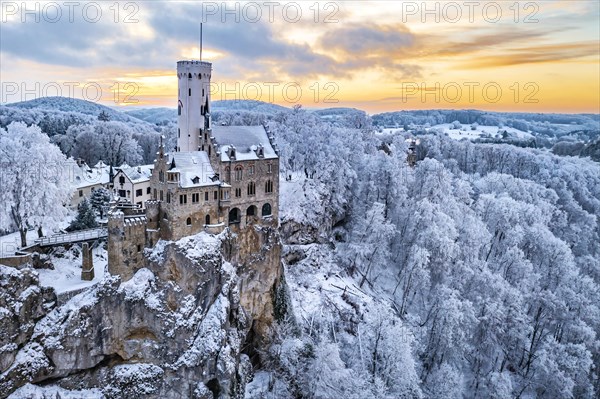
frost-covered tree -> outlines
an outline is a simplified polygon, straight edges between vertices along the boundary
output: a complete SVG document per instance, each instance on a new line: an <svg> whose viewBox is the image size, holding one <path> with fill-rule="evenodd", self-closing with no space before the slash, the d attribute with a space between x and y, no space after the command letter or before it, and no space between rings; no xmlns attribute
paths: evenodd
<svg viewBox="0 0 600 399"><path fill-rule="evenodd" d="M110 191L104 188L99 188L94 190L91 196L90 201L91 206L99 216L102 219L104 216L104 211L111 199L111 195Z"/></svg>
<svg viewBox="0 0 600 399"><path fill-rule="evenodd" d="M90 203L86 197L77 205L77 214L74 220L72 221L67 229L68 231L72 231L83 230L97 227L98 223L96 219L96 214Z"/></svg>
<svg viewBox="0 0 600 399"><path fill-rule="evenodd" d="M27 246L26 236L27 231L37 227L40 233L42 227L53 228L66 217L67 213L66 207L72 194L67 167L67 160L58 147L50 143L49 138L35 125L28 127L22 123L12 123L6 129L0 129L0 162L2 166L0 198L0 228L8 229L14 226L20 231L21 245Z"/></svg>

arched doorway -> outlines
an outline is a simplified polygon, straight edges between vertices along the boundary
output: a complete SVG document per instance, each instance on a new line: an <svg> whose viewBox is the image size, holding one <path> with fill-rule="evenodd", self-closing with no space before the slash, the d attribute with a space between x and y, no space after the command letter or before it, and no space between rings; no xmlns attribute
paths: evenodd
<svg viewBox="0 0 600 399"><path fill-rule="evenodd" d="M251 217L257 216L257 207L253 205L251 205L251 206L247 208L246 215L249 216L253 216Z"/></svg>
<svg viewBox="0 0 600 399"><path fill-rule="evenodd" d="M271 205L269 203L265 203L262 207L262 216L270 216L272 213Z"/></svg>
<svg viewBox="0 0 600 399"><path fill-rule="evenodd" d="M241 213L239 209L240 208L234 208L230 210L229 215L229 224L238 223L240 222L240 219Z"/></svg>

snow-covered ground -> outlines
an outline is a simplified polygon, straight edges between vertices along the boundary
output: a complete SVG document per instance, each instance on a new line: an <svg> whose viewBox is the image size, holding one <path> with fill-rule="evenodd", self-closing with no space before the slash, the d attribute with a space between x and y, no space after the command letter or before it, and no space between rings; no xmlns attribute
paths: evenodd
<svg viewBox="0 0 600 399"><path fill-rule="evenodd" d="M14 256L16 251L21 247L20 235L19 232L15 232L0 237L0 257L5 257ZM33 244L34 240L38 238L37 232L32 230L33 231L28 231L27 236L26 234L28 244Z"/></svg>
<svg viewBox="0 0 600 399"><path fill-rule="evenodd" d="M38 270L40 282L41 286L50 286L54 288L57 294L72 291L91 286L102 280L106 272L107 264L107 251L100 247L92 250L95 278L91 281L85 281L81 280L81 270L82 260L81 251L75 250L66 251L62 253L58 251L51 255L51 261L55 268L54 270L42 269Z"/></svg>
<svg viewBox="0 0 600 399"><path fill-rule="evenodd" d="M472 130L471 125L465 124L459 129L454 128L453 124L449 123L433 125L429 130L439 130L446 134L450 137L454 139L460 140L464 138L470 139L475 139L484 136L495 137L500 134L500 138L505 130L510 138L526 139L533 138L533 135L527 132L522 131L518 129L506 126L504 127L478 125L475 130Z"/></svg>

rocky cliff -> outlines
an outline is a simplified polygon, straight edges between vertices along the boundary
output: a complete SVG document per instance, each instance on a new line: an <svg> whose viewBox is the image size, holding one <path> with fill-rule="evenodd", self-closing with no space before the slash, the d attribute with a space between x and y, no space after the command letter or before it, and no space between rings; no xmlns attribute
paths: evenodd
<svg viewBox="0 0 600 399"><path fill-rule="evenodd" d="M65 392L78 392L87 397L126 398L243 398L244 386L253 371L247 353L254 353L255 345L265 345L269 340L269 328L274 319L275 293L281 277L279 235L273 227L247 227L242 231L228 231L216 237L203 233L174 242L159 242L155 248L146 252L146 266L136 272L132 279L122 282L119 276L112 276L73 298L63 306L57 306L52 290L40 287L34 272L27 269L19 271L4 267L0 268L0 311L3 315L0 336L0 397L23 398L64 396Z"/></svg>

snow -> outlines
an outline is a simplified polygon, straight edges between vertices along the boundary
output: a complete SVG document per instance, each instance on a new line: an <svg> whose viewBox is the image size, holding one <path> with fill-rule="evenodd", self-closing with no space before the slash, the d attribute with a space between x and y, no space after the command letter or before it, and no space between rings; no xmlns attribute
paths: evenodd
<svg viewBox="0 0 600 399"><path fill-rule="evenodd" d="M213 126L212 133L220 147L221 157L221 161L226 162L230 161L227 151L230 145L234 146L236 150L235 161L249 160L258 160L259 158L253 149L260 144L264 147L264 159L273 159L278 157L270 143L267 132L263 126Z"/></svg>
<svg viewBox="0 0 600 399"><path fill-rule="evenodd" d="M161 300L156 293L152 292L155 287L155 275L148 268L142 268L136 272L134 276L129 280L121 284L118 291L125 294L125 300L136 301L144 300L147 306L151 309L158 310L162 309Z"/></svg>
<svg viewBox="0 0 600 399"><path fill-rule="evenodd" d="M501 135L505 130L510 137L521 139L530 139L534 137L530 133L522 131L518 129L506 126L501 128L497 126L493 126L477 125L476 130L472 130L471 125L464 123L460 129L455 129L452 123L445 123L443 124L439 124L432 126L429 130L438 130L448 134L448 136L454 139L459 140L466 138L470 140L485 136L496 137L496 135Z"/></svg>
<svg viewBox="0 0 600 399"><path fill-rule="evenodd" d="M76 253L72 250L63 252L57 249L51 256L51 261L54 266L55 270L45 269L41 269L37 270L39 275L40 285L54 288L57 294L78 290L95 285L104 278L106 272L108 255L106 250L102 248L96 248L92 250L95 278L91 281L85 281L81 280L81 274L82 258L80 250Z"/></svg>
<svg viewBox="0 0 600 399"><path fill-rule="evenodd" d="M149 181L151 176L154 165L152 164L149 165L131 166L125 164L115 169L117 175L119 170L120 171L127 176L129 180L133 183L140 183ZM116 174L114 178L117 178Z"/></svg>
<svg viewBox="0 0 600 399"><path fill-rule="evenodd" d="M199 259L211 256L220 256L220 250L221 240L219 236L212 235L205 232L199 232L201 233L191 236L185 237L176 242L177 247L184 251L189 259Z"/></svg>
<svg viewBox="0 0 600 399"><path fill-rule="evenodd" d="M279 212L282 220L291 219L301 224L319 225L318 224L321 217L318 212L319 207L314 205L322 203L321 193L324 188L321 184L314 181L306 179L303 175L294 175L291 181L286 180L284 176L280 178L280 199Z"/></svg>
<svg viewBox="0 0 600 399"><path fill-rule="evenodd" d="M49 385L41 387L31 384L27 384L17 390L7 398L12 399L45 399L50 398L73 399L106 399L105 395L98 388L70 391L54 385Z"/></svg>
<svg viewBox="0 0 600 399"><path fill-rule="evenodd" d="M206 152L202 151L194 151L192 152L177 152L169 154L168 163L171 163L174 159L175 168L170 170L179 172L180 176L179 186L184 188L214 186L218 186L221 182L217 179L213 180L215 173L211 165ZM198 183L194 183L194 178L198 178Z"/></svg>

